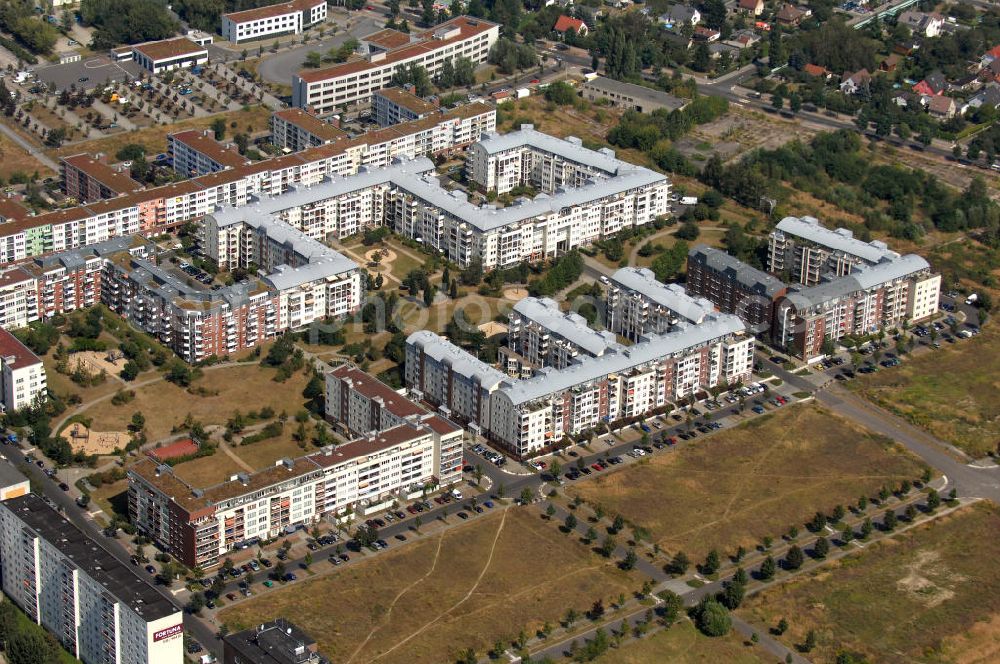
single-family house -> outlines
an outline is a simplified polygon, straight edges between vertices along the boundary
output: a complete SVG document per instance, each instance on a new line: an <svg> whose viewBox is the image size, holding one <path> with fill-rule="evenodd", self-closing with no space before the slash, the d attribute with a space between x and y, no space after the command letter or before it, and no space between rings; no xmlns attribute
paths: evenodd
<svg viewBox="0 0 1000 664"><path fill-rule="evenodd" d="M737 9L740 13L744 13L756 17L761 15L764 10L764 4L763 0L739 0L737 7Z"/></svg>
<svg viewBox="0 0 1000 664"><path fill-rule="evenodd" d="M966 103L959 111L963 114L972 109L977 109L985 106L990 107L997 107L1000 103L1000 84L993 82L989 83Z"/></svg>
<svg viewBox="0 0 1000 664"><path fill-rule="evenodd" d="M943 74L939 71L935 70L929 74L921 81L913 87L914 92L925 95L932 96L936 96L941 94L948 89L948 84Z"/></svg>
<svg viewBox="0 0 1000 664"><path fill-rule="evenodd" d="M787 26L797 26L806 18L811 15L811 10L799 8L789 3L785 3L780 7L775 16L778 23Z"/></svg>
<svg viewBox="0 0 1000 664"><path fill-rule="evenodd" d="M716 41L720 38L721 34L718 30L711 29L705 26L695 26L693 33L693 37L696 41L700 41L710 43Z"/></svg>
<svg viewBox="0 0 1000 664"><path fill-rule="evenodd" d="M921 35L932 38L939 36L944 23L944 19L940 14L934 13L927 13L916 11L906 11L899 14L897 18L897 24L902 25L910 29L913 34Z"/></svg>
<svg viewBox="0 0 1000 664"><path fill-rule="evenodd" d="M936 117L944 119L952 118L956 113L957 107L954 98L942 95L930 97L927 108L930 114Z"/></svg>
<svg viewBox="0 0 1000 664"><path fill-rule="evenodd" d="M701 21L701 15L697 8L688 5L678 4L670 6L666 12L659 17L660 22L669 27L679 27L685 25L695 26Z"/></svg>
<svg viewBox="0 0 1000 664"><path fill-rule="evenodd" d="M824 67L809 63L803 67L803 72L812 77L827 79L831 77L832 73Z"/></svg>
<svg viewBox="0 0 1000 664"><path fill-rule="evenodd" d="M882 60L879 66L880 71L889 73L894 72L903 59L899 54L893 53Z"/></svg>
<svg viewBox="0 0 1000 664"><path fill-rule="evenodd" d="M582 36L588 34L588 29L586 24L582 20L564 15L560 15L553 28L554 31L564 35L569 31L572 30L577 34Z"/></svg>
<svg viewBox="0 0 1000 664"><path fill-rule="evenodd" d="M904 91L900 90L892 93L892 100L898 107L914 109L926 107L928 98L909 91Z"/></svg>
<svg viewBox="0 0 1000 664"><path fill-rule="evenodd" d="M733 32L727 41L725 42L742 50L751 47L761 40L760 36L754 31L750 29L742 29Z"/></svg>
<svg viewBox="0 0 1000 664"><path fill-rule="evenodd" d="M740 52L741 49L732 45L727 42L716 42L708 44L709 56L714 60L721 58L724 53L728 53L729 57L735 60L739 58Z"/></svg>
<svg viewBox="0 0 1000 664"><path fill-rule="evenodd" d="M842 93L853 95L867 88L871 81L872 77L867 69L862 69L852 74L845 75L842 80L839 87Z"/></svg>

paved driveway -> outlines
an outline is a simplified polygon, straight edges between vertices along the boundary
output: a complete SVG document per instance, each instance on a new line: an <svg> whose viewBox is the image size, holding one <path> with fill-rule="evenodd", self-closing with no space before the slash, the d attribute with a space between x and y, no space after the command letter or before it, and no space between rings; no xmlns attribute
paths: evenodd
<svg viewBox="0 0 1000 664"><path fill-rule="evenodd" d="M73 84L79 89L90 90L99 85L103 85L107 80L120 81L138 77L140 69L136 62L128 62L116 63L106 56L96 56L76 62L64 64L56 64L38 68L34 70L38 80L45 84L54 83L58 91L69 89ZM81 82L80 78L86 78L89 80Z"/></svg>

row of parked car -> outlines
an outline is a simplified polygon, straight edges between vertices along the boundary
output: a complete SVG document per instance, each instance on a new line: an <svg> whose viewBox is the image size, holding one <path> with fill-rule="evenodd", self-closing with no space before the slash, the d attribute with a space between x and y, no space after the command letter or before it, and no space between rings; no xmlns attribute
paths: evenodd
<svg viewBox="0 0 1000 664"><path fill-rule="evenodd" d="M472 448L475 453L485 458L499 467L501 467L505 464L507 460L505 456L487 448L481 444L477 444Z"/></svg>

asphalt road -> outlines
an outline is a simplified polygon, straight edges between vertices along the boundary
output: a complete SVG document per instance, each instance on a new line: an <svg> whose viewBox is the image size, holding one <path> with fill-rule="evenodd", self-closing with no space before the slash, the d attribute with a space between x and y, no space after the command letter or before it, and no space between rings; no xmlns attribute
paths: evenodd
<svg viewBox="0 0 1000 664"><path fill-rule="evenodd" d="M377 31L383 27L384 20L366 14L351 17L352 21L347 29L340 28L336 35L327 38L318 44L309 44L275 54L265 55L258 67L259 74L266 81L291 86L293 75L302 70L306 56L311 50L323 53L334 47L338 47L351 38L359 38ZM252 53L257 47L257 43L246 46ZM265 49L271 44L267 43Z"/></svg>

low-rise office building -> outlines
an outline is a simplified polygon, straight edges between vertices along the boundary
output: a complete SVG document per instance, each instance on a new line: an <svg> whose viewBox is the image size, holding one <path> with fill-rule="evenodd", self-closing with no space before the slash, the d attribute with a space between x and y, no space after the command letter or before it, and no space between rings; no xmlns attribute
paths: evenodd
<svg viewBox="0 0 1000 664"><path fill-rule="evenodd" d="M35 405L46 398L47 394L46 372L42 361L29 349L6 329L0 328L0 393L3 399L2 405L5 412L16 411Z"/></svg>
<svg viewBox="0 0 1000 664"><path fill-rule="evenodd" d="M292 34L300 34L307 28L326 20L327 14L327 0L295 0L288 2L223 14L221 16L221 35L234 44Z"/></svg>
<svg viewBox="0 0 1000 664"><path fill-rule="evenodd" d="M775 277L742 262L723 251L706 245L698 245L689 250L685 288L690 295L709 300L723 312L737 314L754 332L765 332L771 329L775 302L788 291L786 285Z"/></svg>
<svg viewBox="0 0 1000 664"><path fill-rule="evenodd" d="M0 502L0 565L4 593L35 622L51 632L70 653L85 664L104 664L111 662L181 664L184 660L182 613L127 565L123 564L36 495L28 494Z"/></svg>
<svg viewBox="0 0 1000 664"><path fill-rule="evenodd" d="M607 326L609 330L635 342L650 334L664 334L680 322L700 324L713 312L714 306L710 301L689 295L679 284L666 284L657 280L651 269L627 267L618 270L610 277L607 289Z"/></svg>
<svg viewBox="0 0 1000 664"><path fill-rule="evenodd" d="M634 84L599 76L581 83L580 88L582 97L592 102L607 100L614 106L643 113L650 113L654 111L663 109L669 112L682 109L690 102L662 91Z"/></svg>
<svg viewBox="0 0 1000 664"><path fill-rule="evenodd" d="M607 331L600 332L590 328L585 318L574 312L561 312L558 303L551 299L528 297L517 302L509 314L507 346L499 349L501 367L510 375L516 377L530 377L538 368L547 367L563 369L581 355L595 357L600 356L618 344L614 333Z"/></svg>
<svg viewBox="0 0 1000 664"><path fill-rule="evenodd" d="M166 40L142 43L116 50L112 57L118 61L127 60L133 60L149 72L156 74L167 71L184 68L190 68L197 65L205 65L208 61L208 52L205 46L200 45L185 36Z"/></svg>
<svg viewBox="0 0 1000 664"><path fill-rule="evenodd" d="M239 154L238 150L233 145L224 145L218 142L211 131L194 129L175 133L168 135L168 150L175 172L186 177L195 177L245 165L250 162L247 158Z"/></svg>
<svg viewBox="0 0 1000 664"><path fill-rule="evenodd" d="M139 529L188 566L214 567L234 547L280 535L301 526L306 528L328 515L343 516L349 508L362 515L386 508L395 500L419 495L427 484L443 485L460 480L463 430L438 415L427 414L410 423L401 424L339 446L295 459L279 459L274 466L252 473L238 473L222 483L206 488L191 486L173 473L171 467L146 458L128 468L130 517Z"/></svg>
<svg viewBox="0 0 1000 664"><path fill-rule="evenodd" d="M846 228L829 229L822 226L817 218L809 217L786 217L779 222L769 237L768 270L777 276L786 275L787 281L809 286L819 284L824 278L844 276L851 273L856 267L871 266L883 261L897 258L899 254L888 249L887 245L880 241L864 242L853 237L853 233Z"/></svg>
<svg viewBox="0 0 1000 664"><path fill-rule="evenodd" d="M386 127L423 118L437 110L437 106L400 87L390 87L375 91L372 100L372 114L375 121L382 127Z"/></svg>
<svg viewBox="0 0 1000 664"><path fill-rule="evenodd" d="M437 75L445 61L465 57L478 65L486 62L490 49L499 37L499 24L467 16L459 16L422 32L406 34L392 30L383 30L361 40L362 55L357 59L322 69L301 71L293 77L293 105L320 114L327 114L342 105L369 101L376 91L390 86L396 70L414 65L421 65L432 78Z"/></svg>
<svg viewBox="0 0 1000 664"><path fill-rule="evenodd" d="M281 618L272 621L259 624L249 629L225 635L222 639L223 643L223 664L328 664L328 660L319 654L315 640L294 624Z"/></svg>

